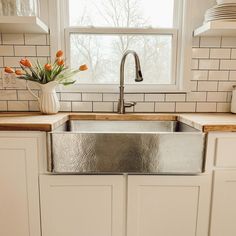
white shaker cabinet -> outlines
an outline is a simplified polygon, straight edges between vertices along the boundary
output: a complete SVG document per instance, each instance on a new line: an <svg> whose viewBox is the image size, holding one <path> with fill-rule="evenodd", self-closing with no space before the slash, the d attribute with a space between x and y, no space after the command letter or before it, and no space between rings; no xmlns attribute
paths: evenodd
<svg viewBox="0 0 236 236"><path fill-rule="evenodd" d="M116 176L82 175L73 176L53 175L43 175L40 177L41 193L41 203L42 225L42 236L116 236L124 236L125 203L124 200L125 177L121 175Z"/></svg>
<svg viewBox="0 0 236 236"><path fill-rule="evenodd" d="M128 211L127 236L155 236L159 235L166 236L207 236L208 234L209 213L210 201L210 184L211 178L207 176L128 176Z"/></svg>
<svg viewBox="0 0 236 236"><path fill-rule="evenodd" d="M214 178L214 185L212 205L212 212L211 231L210 236L236 236L236 170L216 170Z"/></svg>
<svg viewBox="0 0 236 236"><path fill-rule="evenodd" d="M208 138L207 153L207 168L209 172L213 171L212 202L211 215L210 232L210 236L236 236L236 132L213 132L209 134Z"/></svg>
<svg viewBox="0 0 236 236"><path fill-rule="evenodd" d="M38 176L38 161L39 155L41 156L42 147L40 144L43 138L43 134L41 133L13 132L0 132L0 236L40 236L40 220L39 199Z"/></svg>

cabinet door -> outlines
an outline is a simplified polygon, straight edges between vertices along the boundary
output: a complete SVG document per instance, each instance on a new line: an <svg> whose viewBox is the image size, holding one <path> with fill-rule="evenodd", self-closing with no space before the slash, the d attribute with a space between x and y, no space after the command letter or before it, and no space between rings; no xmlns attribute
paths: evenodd
<svg viewBox="0 0 236 236"><path fill-rule="evenodd" d="M39 200L38 177L38 165L37 161L38 157L38 145L37 138L27 137L23 135L16 135L17 137L11 134L4 134L0 133L0 236L40 236L40 221Z"/></svg>
<svg viewBox="0 0 236 236"><path fill-rule="evenodd" d="M206 176L128 176L128 211L127 236L155 236L159 235L168 236L208 236L208 228L210 201L210 177Z"/></svg>
<svg viewBox="0 0 236 236"><path fill-rule="evenodd" d="M43 236L111 236L124 236L124 176L85 176L80 175L74 176L62 176L61 175L41 176L40 181L41 190L42 228Z"/></svg>
<svg viewBox="0 0 236 236"><path fill-rule="evenodd" d="M236 170L232 171L230 170L220 171L220 170L215 172L214 180L213 199L212 205L211 224L211 236L236 236Z"/></svg>

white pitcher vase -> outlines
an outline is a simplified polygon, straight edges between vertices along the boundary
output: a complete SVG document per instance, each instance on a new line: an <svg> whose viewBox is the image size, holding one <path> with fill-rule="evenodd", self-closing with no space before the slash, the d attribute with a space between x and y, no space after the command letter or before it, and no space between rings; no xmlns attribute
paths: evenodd
<svg viewBox="0 0 236 236"><path fill-rule="evenodd" d="M60 109L60 105L56 92L56 88L58 84L56 81L53 81L46 84L37 84L40 86L41 90L40 96L38 96L32 91L27 82L27 88L32 95L37 98L37 99L39 103L39 107L40 111L44 114L57 114Z"/></svg>

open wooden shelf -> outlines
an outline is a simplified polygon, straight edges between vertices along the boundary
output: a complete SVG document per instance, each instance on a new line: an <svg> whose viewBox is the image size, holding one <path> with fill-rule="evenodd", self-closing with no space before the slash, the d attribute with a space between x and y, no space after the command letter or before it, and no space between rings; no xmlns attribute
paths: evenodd
<svg viewBox="0 0 236 236"><path fill-rule="evenodd" d="M198 28L194 31L194 36L236 36L236 20L235 22L225 21L214 21L206 23L205 24Z"/></svg>
<svg viewBox="0 0 236 236"><path fill-rule="evenodd" d="M0 32L3 33L47 33L50 31L49 30L46 24L41 21L38 17L34 16L0 16Z"/></svg>

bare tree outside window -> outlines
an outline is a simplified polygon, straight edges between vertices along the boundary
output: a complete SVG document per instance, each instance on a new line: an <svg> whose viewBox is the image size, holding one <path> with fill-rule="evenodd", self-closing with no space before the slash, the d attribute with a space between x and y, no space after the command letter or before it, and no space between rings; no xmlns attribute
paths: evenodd
<svg viewBox="0 0 236 236"><path fill-rule="evenodd" d="M71 64L74 68L83 62L87 63L90 69L88 72L84 73L84 79L80 80L80 83L103 84L111 84L118 83L119 77L119 68L120 60L125 51L129 49L135 50L139 55L146 84L171 84L172 54L172 35L120 34L107 35L101 34L79 34L73 33L70 37L71 54L70 55ZM82 1L70 0L70 7L75 6L74 2L81 2L80 12L75 17L72 13L71 22L72 25L83 26L105 26L117 28L141 28L152 25L152 21L149 17L144 15L142 9L142 4L146 0L94 0ZM134 72L133 60L128 58L126 66L126 72L127 82L133 84ZM173 7L173 0L168 0L169 5ZM173 12L169 18L173 19Z"/></svg>

